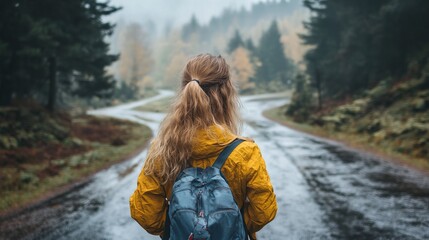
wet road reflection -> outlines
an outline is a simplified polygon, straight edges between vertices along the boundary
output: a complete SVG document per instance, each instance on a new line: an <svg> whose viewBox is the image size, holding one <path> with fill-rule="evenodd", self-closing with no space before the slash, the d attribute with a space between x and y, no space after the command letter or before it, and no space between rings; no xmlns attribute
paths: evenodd
<svg viewBox="0 0 429 240"><path fill-rule="evenodd" d="M243 135L253 137L260 147L276 192L279 208L276 219L257 234L260 239L429 239L429 177L401 166L378 159L373 156L350 149L340 144L300 133L268 120L262 116L262 111L286 103L285 97L268 95L264 96L243 97L243 114L246 121ZM144 150L140 155L97 174L88 183L78 186L72 191L14 217L0 220L0 239L160 239L146 233L129 217L128 198L134 189L146 152ZM147 103L154 99L150 99L117 107L102 109L91 113L124 118L148 125L155 131L164 114L156 113L143 113L132 111L133 107ZM162 91L160 97L169 96L171 92Z"/></svg>

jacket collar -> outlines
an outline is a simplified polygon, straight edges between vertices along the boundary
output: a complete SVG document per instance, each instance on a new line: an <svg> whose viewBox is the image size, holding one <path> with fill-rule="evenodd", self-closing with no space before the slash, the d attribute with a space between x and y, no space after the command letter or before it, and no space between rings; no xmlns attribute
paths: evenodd
<svg viewBox="0 0 429 240"><path fill-rule="evenodd" d="M229 132L226 128L219 125L213 125L207 128L203 129L198 129L193 140L192 159L204 159L216 156L220 154L224 147L234 140L237 136Z"/></svg>

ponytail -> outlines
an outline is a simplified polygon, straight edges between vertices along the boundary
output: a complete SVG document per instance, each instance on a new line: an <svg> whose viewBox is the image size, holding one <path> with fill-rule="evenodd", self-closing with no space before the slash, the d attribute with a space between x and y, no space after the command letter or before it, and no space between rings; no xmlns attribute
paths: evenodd
<svg viewBox="0 0 429 240"><path fill-rule="evenodd" d="M183 75L182 88L170 110L160 126L160 130L151 145L144 167L145 175L156 175L163 184L174 180L181 171L191 165L192 144L195 133L198 129L203 129L215 124L221 125L234 134L238 134L238 129L239 121L237 107L238 99L236 91L229 79L229 68L224 59L220 57L215 57L207 54L205 55L199 55L188 62Z"/></svg>
<svg viewBox="0 0 429 240"><path fill-rule="evenodd" d="M209 111L210 107L209 98L196 81L191 81L184 86L170 112L161 124L158 135L153 142L146 161L144 169L146 174L154 174L160 177L161 181L165 183L170 180L174 180L179 173L185 168L189 166L189 161L192 151L192 142L196 129L205 128L215 123L213 116Z"/></svg>

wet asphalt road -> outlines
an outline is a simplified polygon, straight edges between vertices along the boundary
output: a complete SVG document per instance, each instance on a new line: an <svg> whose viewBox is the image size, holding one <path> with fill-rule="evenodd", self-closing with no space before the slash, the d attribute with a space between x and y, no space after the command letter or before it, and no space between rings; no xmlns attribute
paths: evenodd
<svg viewBox="0 0 429 240"><path fill-rule="evenodd" d="M300 133L268 120L262 116L262 111L286 103L285 97L275 99L271 96L243 97L243 114L246 121L243 135L253 138L260 147L276 192L279 210L276 219L258 233L259 239L429 239L429 176L348 148L340 144ZM77 187L72 191L62 195L13 217L0 220L0 239L160 239L146 233L136 222L129 217L128 199L136 186L136 180L142 166L146 152L144 151L137 156L97 174L87 183ZM106 115L133 120L147 125L155 131L164 115L157 113L144 113L133 111L132 108L172 94L164 90L158 97L120 106L93 111L92 114Z"/></svg>

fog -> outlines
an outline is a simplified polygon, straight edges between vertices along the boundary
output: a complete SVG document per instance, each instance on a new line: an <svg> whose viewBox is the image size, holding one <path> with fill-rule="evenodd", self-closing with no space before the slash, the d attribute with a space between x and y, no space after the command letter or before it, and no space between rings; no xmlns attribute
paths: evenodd
<svg viewBox="0 0 429 240"><path fill-rule="evenodd" d="M249 9L251 5L260 2L266 2L266 0L206 0L202 1L196 0L182 0L178 1L172 0L111 0L111 5L116 6L121 6L123 9L108 17L108 20L115 22L117 21L136 22L144 23L151 22L156 24L158 31L162 30L166 25L174 27L180 26L189 21L192 15L195 15L199 22L203 24L208 23L212 17L220 14L225 8L234 9L238 9L242 8Z"/></svg>
<svg viewBox="0 0 429 240"><path fill-rule="evenodd" d="M278 44L277 52L284 52L284 56L279 56L285 63L281 70L286 72L283 81L290 81L294 73L293 69L300 67L303 55L307 48L301 44L300 34L305 32L303 24L309 17L309 11L305 8L300 0L289 1L285 0L209 0L205 1L187 0L178 1L164 0L157 1L145 0L112 0L110 4L123 9L109 16L105 20L117 24L114 33L109 40L111 53L120 54L119 60L112 65L108 70L118 82L124 82L131 86L138 86L139 92L152 87L175 88L178 82L177 77L187 59L191 56L204 52L223 55L235 70L233 71L242 82L238 85L243 88L250 87L249 92L254 90L253 84L249 83L257 72L257 64L258 60L252 59L252 53L256 51L255 46L260 48L262 36L268 34L266 38L272 38L275 43L266 43L266 45ZM275 21L274 34L268 32L269 28ZM271 88L278 90L279 86L272 84ZM242 47L238 52L234 52L238 47ZM235 40L239 44L234 46ZM234 36L239 37L234 40Z"/></svg>

